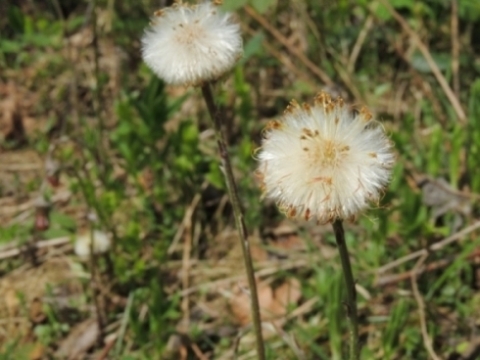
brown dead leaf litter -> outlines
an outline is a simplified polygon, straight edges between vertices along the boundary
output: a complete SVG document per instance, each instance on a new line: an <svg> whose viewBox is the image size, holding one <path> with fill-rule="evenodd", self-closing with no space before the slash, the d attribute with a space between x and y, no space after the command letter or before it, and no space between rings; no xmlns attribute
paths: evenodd
<svg viewBox="0 0 480 360"><path fill-rule="evenodd" d="M72 269L72 264L70 260L62 256L53 258L46 261L37 267L32 267L24 265L0 278L0 293L4 294L0 301L0 346L16 338L28 342L33 340L32 328L35 324L39 324L46 320L45 305L54 305L60 310L69 312L74 307L86 304L75 304L83 292L83 288L79 278Z"/></svg>

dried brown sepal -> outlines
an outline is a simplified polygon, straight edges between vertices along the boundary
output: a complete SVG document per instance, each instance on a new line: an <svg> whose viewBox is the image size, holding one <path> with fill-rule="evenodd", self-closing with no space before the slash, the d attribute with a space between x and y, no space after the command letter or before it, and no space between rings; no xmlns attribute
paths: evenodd
<svg viewBox="0 0 480 360"><path fill-rule="evenodd" d="M321 105L325 108L327 105L331 103L331 97L328 93L322 92L321 92L317 94L314 99L314 104L317 105Z"/></svg>
<svg viewBox="0 0 480 360"><path fill-rule="evenodd" d="M311 113L311 109L312 109L310 104L306 103L303 103L302 106L305 111L309 113Z"/></svg>
<svg viewBox="0 0 480 360"><path fill-rule="evenodd" d="M332 113L335 109L335 103L331 102L327 104L326 104L324 108L325 108L325 112L328 114Z"/></svg>
<svg viewBox="0 0 480 360"><path fill-rule="evenodd" d="M272 120L268 122L264 129L264 131L271 130L278 130L282 128L282 123L280 121L276 120Z"/></svg>
<svg viewBox="0 0 480 360"><path fill-rule="evenodd" d="M306 221L310 220L311 216L311 210L308 208L307 208L304 213L304 218Z"/></svg>
<svg viewBox="0 0 480 360"><path fill-rule="evenodd" d="M301 135L300 139L302 140L306 140L308 136L308 138L313 138L319 136L319 131L317 130L312 131L312 130L307 128L303 128L302 131L303 135Z"/></svg>
<svg viewBox="0 0 480 360"><path fill-rule="evenodd" d="M261 190L263 194L266 190L266 187L264 179L265 179L265 176L263 172L259 170L257 170L254 172L254 176L257 181L258 181L260 190Z"/></svg>
<svg viewBox="0 0 480 360"><path fill-rule="evenodd" d="M336 100L336 106L340 108L342 108L345 104L343 98L339 97Z"/></svg>
<svg viewBox="0 0 480 360"><path fill-rule="evenodd" d="M294 99L292 100L291 100L289 104L285 110L284 113L285 114L293 113L296 110L300 109L301 107L299 103Z"/></svg>
<svg viewBox="0 0 480 360"><path fill-rule="evenodd" d="M287 217L291 218L295 218L297 214L297 211L295 207L291 206L287 209L286 216L287 214Z"/></svg>
<svg viewBox="0 0 480 360"><path fill-rule="evenodd" d="M372 120L373 116L370 111L366 107L362 107L360 111L360 115L362 119L366 122L370 122L368 121Z"/></svg>

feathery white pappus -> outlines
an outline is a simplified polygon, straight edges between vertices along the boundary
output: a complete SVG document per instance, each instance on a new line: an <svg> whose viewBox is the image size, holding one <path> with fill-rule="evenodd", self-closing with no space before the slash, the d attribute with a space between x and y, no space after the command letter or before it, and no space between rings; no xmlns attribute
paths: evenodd
<svg viewBox="0 0 480 360"><path fill-rule="evenodd" d="M365 107L355 114L350 111L341 98L334 100L326 93L320 93L315 97L313 106L306 104L300 106L297 102L292 101L279 121L272 121L266 127L262 144L257 154L259 166L257 171L265 196L276 201L280 209L290 217L302 217L307 220L314 219L321 223L326 223L341 219L351 219L372 202L378 202L384 187L388 184L395 158L390 140Z"/></svg>
<svg viewBox="0 0 480 360"><path fill-rule="evenodd" d="M142 55L145 62L155 74L169 84L180 85L199 85L203 82L217 79L232 68L243 52L243 43L240 32L240 26L233 19L232 14L222 12L217 2L206 2L195 5L176 3L170 7L157 11L149 27L142 38Z"/></svg>
<svg viewBox="0 0 480 360"><path fill-rule="evenodd" d="M111 242L110 238L107 233L99 230L94 230L92 233L88 231L81 235L79 235L75 238L74 249L75 254L82 259L89 259L91 252L92 240L93 242L93 254L99 254L107 252L111 246Z"/></svg>

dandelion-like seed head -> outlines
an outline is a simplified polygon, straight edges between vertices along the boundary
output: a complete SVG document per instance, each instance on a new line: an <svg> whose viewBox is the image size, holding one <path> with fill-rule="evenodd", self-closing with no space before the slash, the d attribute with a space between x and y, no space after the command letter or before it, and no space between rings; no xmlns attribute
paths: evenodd
<svg viewBox="0 0 480 360"><path fill-rule="evenodd" d="M280 209L290 217L302 217L307 220L316 219L323 224L338 219L351 219L372 202L378 202L383 189L390 180L392 166L395 158L390 140L368 110L364 108L357 113L352 113L340 98L333 100L327 93L321 93L315 97L313 105L305 104L301 106L293 100L280 120L270 122L266 127L261 147L257 155L259 162L258 173L265 196L276 201Z"/></svg>
<svg viewBox="0 0 480 360"><path fill-rule="evenodd" d="M87 259L90 257L92 248L93 246L93 254L100 254L105 253L111 248L111 242L110 238L107 233L99 230L94 230L93 233L89 232L80 235L75 238L74 249L75 254L82 259Z"/></svg>
<svg viewBox="0 0 480 360"><path fill-rule="evenodd" d="M232 14L222 12L219 7L220 1L215 1L193 5L177 3L172 6L156 12L149 29L147 29L142 39L142 56L147 65L153 70L156 75L168 83L176 85L200 85L204 82L216 79L232 68L243 52L243 44L240 32L240 26L233 19Z"/></svg>

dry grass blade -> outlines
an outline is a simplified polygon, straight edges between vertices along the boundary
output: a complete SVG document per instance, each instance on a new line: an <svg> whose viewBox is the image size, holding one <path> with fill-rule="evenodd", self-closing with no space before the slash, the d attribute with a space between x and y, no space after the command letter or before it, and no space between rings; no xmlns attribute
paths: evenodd
<svg viewBox="0 0 480 360"><path fill-rule="evenodd" d="M201 193L197 193L194 197L191 204L187 210L182 225L184 229L185 243L184 241L182 260L182 285L183 289L187 289L189 286L189 284L191 261L190 257L192 248L192 219L196 208L201 199ZM185 295L182 300L181 306L183 314L183 325L187 328L189 327L190 317L190 313L189 296ZM203 188L207 185L204 183Z"/></svg>
<svg viewBox="0 0 480 360"><path fill-rule="evenodd" d="M408 280L412 275L412 271L407 271L399 274L385 275L377 279L374 283L378 286L384 286L393 284L397 283L401 281ZM442 259L428 264L416 269L417 275L421 274L425 272L429 272L444 268L453 263L456 258L449 258L447 259ZM467 259L471 261L476 258L480 256L480 250L477 250L468 255Z"/></svg>
<svg viewBox="0 0 480 360"><path fill-rule="evenodd" d="M355 65L361 50L369 33L373 26L374 22L374 17L370 14L367 18L358 36L351 53L348 61L347 69L349 73L354 73Z"/></svg>
<svg viewBox="0 0 480 360"><path fill-rule="evenodd" d="M287 39L274 27L270 24L268 20L256 11L250 6L245 6L245 10L247 14L257 21L263 27L278 41L284 46L288 49L288 51L296 57L313 73L326 85L329 86L333 85L333 82L330 77L317 66L304 54L295 47L291 45Z"/></svg>
<svg viewBox="0 0 480 360"><path fill-rule="evenodd" d="M425 311L425 304L417 286L417 276L418 272L417 270L423 266L423 264L427 257L427 255L423 255L418 261L412 271L411 280L412 288L414 296L418 306L418 311L420 320L421 330L424 345L428 352L430 356L433 360L440 360L442 359L438 356L433 348L432 341L428 333Z"/></svg>
<svg viewBox="0 0 480 360"><path fill-rule="evenodd" d="M480 221L477 222L454 234L432 245L426 249L419 250L400 258L381 267L377 270L377 274L381 274L398 266L404 263L418 258L422 256L426 255L430 252L439 250L452 243L463 238L463 237L480 228Z"/></svg>
<svg viewBox="0 0 480 360"><path fill-rule="evenodd" d="M465 123L466 121L466 115L458 99L450 87L448 83L435 62L429 51L418 35L408 24L405 20L392 6L387 0L379 0L385 7L393 17L394 17L404 30L416 44L418 48L424 57L433 73L454 109L460 122Z"/></svg>
<svg viewBox="0 0 480 360"><path fill-rule="evenodd" d="M70 237L61 237L59 238L45 240L34 243L33 246L37 249L42 249L51 247L60 246L66 244L70 242ZM14 248L8 247L0 250L0 260L11 258L20 255L24 251L24 247L19 245L15 245Z"/></svg>
<svg viewBox="0 0 480 360"><path fill-rule="evenodd" d="M279 62L293 74L294 74L300 78L304 81L311 85L315 85L308 73L304 72L299 68L293 64L290 58L278 50L267 41L263 41L263 45L266 50L273 56L278 59ZM255 32L252 28L245 24L243 27L247 33L253 36Z"/></svg>

